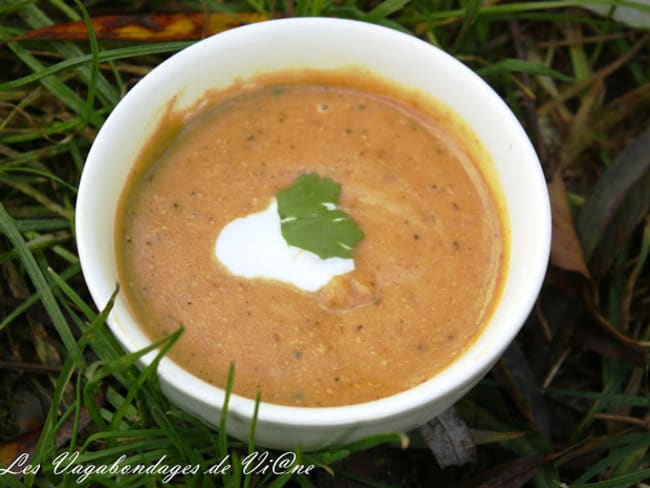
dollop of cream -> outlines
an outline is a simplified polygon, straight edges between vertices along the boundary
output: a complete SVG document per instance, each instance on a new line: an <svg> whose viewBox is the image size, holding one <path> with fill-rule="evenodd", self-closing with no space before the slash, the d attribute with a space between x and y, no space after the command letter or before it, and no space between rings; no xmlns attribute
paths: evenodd
<svg viewBox="0 0 650 488"><path fill-rule="evenodd" d="M277 208L277 202L274 197L269 206L263 211L233 220L222 229L217 239L215 247L216 258L234 275L249 278L263 278L277 280L291 284L305 291L316 292L336 276L355 270L354 260L336 257L324 259L309 251L287 244L281 232L281 223Z"/></svg>

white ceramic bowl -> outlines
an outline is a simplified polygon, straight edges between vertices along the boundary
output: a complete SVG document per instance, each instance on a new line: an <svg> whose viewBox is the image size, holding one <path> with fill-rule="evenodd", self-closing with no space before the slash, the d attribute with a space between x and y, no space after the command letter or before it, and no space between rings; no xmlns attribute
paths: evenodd
<svg viewBox="0 0 650 488"><path fill-rule="evenodd" d="M535 153L522 127L498 95L468 68L437 48L415 38L393 30L361 22L319 18L273 20L234 29L196 43L156 67L129 92L110 115L91 148L81 180L76 210L76 232L82 269L94 301L100 309L106 305L117 283L113 233L118 198L142 145L158 123L170 98L177 97L175 108L190 107L207 89L226 88L237 78L247 78L258 73L300 67L326 69L358 64L385 78L431 94L457 112L472 127L490 153L505 197L511 233L510 260L503 295L483 333L459 359L429 381L402 393L375 401L343 407L310 408L260 404L256 433L258 445L289 450L299 444L307 450L352 441L374 433L405 431L424 423L454 403L486 374L515 336L531 310L545 274L550 244L550 213L545 182ZM165 358L159 366L160 384L170 399L184 409L217 426L225 392L199 379ZM107 323L126 351L137 351L150 343L130 313L125 299L119 295ZM233 437L248 439L254 401L233 394L226 428ZM155 355L149 354L142 362L147 365Z"/></svg>

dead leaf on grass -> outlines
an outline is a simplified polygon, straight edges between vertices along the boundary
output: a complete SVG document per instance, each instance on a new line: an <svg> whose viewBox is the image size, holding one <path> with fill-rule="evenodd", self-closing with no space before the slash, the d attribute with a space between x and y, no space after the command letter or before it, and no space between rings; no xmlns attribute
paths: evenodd
<svg viewBox="0 0 650 488"><path fill-rule="evenodd" d="M439 466L443 469L450 466L461 466L476 460L476 446L471 433L464 421L452 406L451 407L437 417L420 427L420 431L425 441L431 450Z"/></svg>
<svg viewBox="0 0 650 488"><path fill-rule="evenodd" d="M236 27L269 19L266 15L248 12L238 13L187 13L148 15L121 15L99 16L92 19L92 25L97 39L105 39L150 42L173 41L191 39L198 39ZM85 23L80 21L55 25L42 28L29 32L19 38L31 40L40 39L55 40L84 40L88 38L88 31Z"/></svg>
<svg viewBox="0 0 650 488"><path fill-rule="evenodd" d="M20 459L23 465L29 464L32 457L40 440L42 428L40 427L24 433L8 441L0 443L0 466L9 466L20 456L28 456L24 459ZM70 416L57 432L56 443L57 449L65 445L70 441L75 425L75 416ZM86 408L82 406L79 415L79 422L76 426L78 430L82 430L90 423L92 419ZM103 396L97 396L98 403L103 403ZM17 475L22 478L22 475Z"/></svg>
<svg viewBox="0 0 650 488"><path fill-rule="evenodd" d="M35 429L20 435L12 440L0 443L0 467L10 467L19 457L27 455L29 457L20 463L24 465L28 464L38 443L40 435L40 429Z"/></svg>
<svg viewBox="0 0 650 488"><path fill-rule="evenodd" d="M552 224L551 263L562 269L579 273L589 279L590 275L587 267L580 242L578 238L568 203L566 190L559 168L548 185L549 197L551 202Z"/></svg>

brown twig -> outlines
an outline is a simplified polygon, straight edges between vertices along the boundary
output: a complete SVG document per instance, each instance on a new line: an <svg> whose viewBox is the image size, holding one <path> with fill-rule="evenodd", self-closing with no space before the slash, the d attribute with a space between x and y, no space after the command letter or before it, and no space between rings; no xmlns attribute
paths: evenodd
<svg viewBox="0 0 650 488"><path fill-rule="evenodd" d="M624 345L628 347L642 349L648 347L648 342L635 339L623 333L612 325L601 313L594 302L593 297L593 292L589 287L585 286L583 289L583 293L584 301L587 306L588 311L595 322L605 332L610 335Z"/></svg>
<svg viewBox="0 0 650 488"><path fill-rule="evenodd" d="M584 79L568 87L565 91L543 105L539 109L539 113L543 115L547 114L557 105L577 95L598 80L603 80L629 62L641 48L645 46L650 36L644 34L625 54L609 65L596 72Z"/></svg>
<svg viewBox="0 0 650 488"><path fill-rule="evenodd" d="M613 33L605 35L597 35L581 37L580 42L582 45L594 43L599 43L624 38L629 38L633 36L633 32L622 32L620 33ZM577 44L575 40L566 39L564 40L553 40L536 43L536 47L541 49L548 48L570 47Z"/></svg>
<svg viewBox="0 0 650 488"><path fill-rule="evenodd" d="M61 370L61 368L57 366L51 366L40 364L19 362L7 361L0 361L0 370L11 370L35 373L42 374L58 374Z"/></svg>
<svg viewBox="0 0 650 488"><path fill-rule="evenodd" d="M638 426L646 429L650 430L650 416L645 418L639 418L628 416L613 414L601 413L597 413L593 416L598 419Z"/></svg>

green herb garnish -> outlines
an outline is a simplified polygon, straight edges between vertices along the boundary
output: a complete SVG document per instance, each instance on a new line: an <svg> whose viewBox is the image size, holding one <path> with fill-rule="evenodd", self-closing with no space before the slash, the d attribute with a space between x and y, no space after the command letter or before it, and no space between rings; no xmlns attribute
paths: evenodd
<svg viewBox="0 0 650 488"><path fill-rule="evenodd" d="M290 188L280 191L277 195L278 211L280 216L282 235L288 244L313 252L323 259L332 257L351 258L353 248L364 238L364 234L353 219L346 213L335 208L340 196L341 185L328 178L321 178L317 173L310 173L299 177Z"/></svg>

